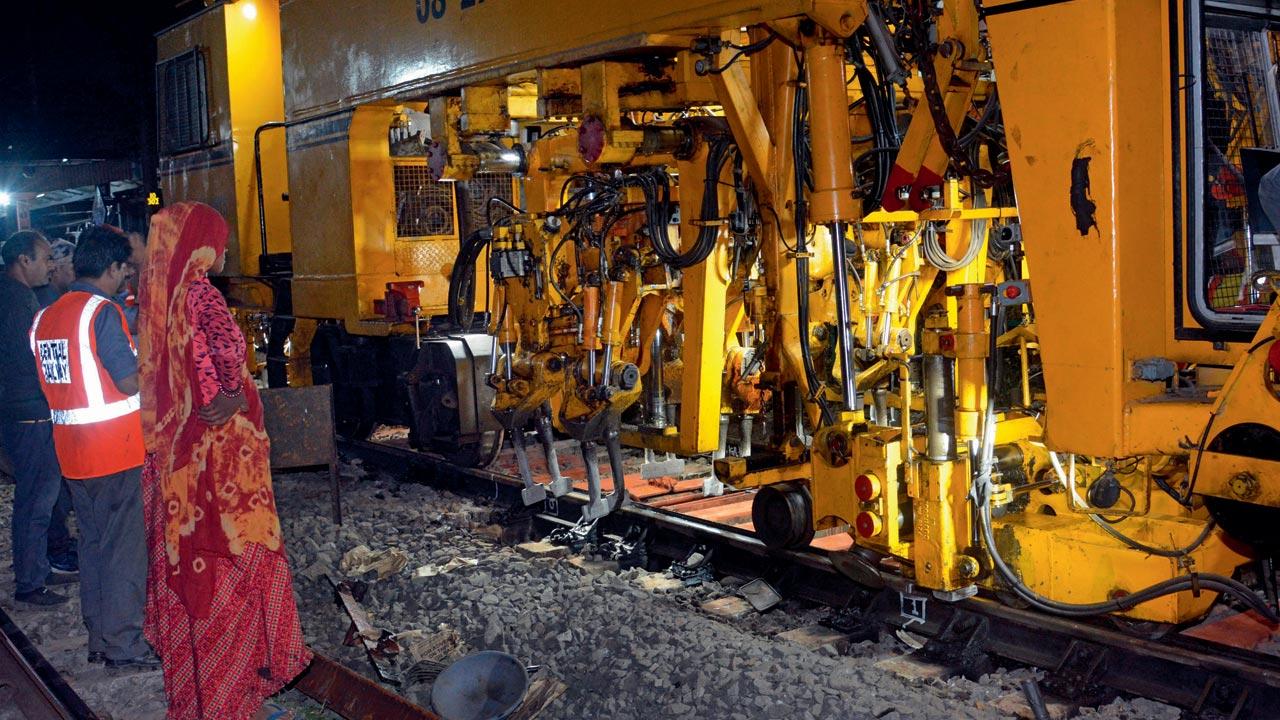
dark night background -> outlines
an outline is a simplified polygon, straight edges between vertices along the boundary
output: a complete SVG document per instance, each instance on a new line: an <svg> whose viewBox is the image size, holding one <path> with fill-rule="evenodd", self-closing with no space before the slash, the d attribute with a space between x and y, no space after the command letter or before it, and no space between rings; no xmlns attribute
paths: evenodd
<svg viewBox="0 0 1280 720"><path fill-rule="evenodd" d="M128 159L141 161L145 178L154 173L154 33L203 8L202 0L136 0L121 2L81 2L32 2L7 4L6 32L0 43L0 162L25 162L44 159L77 158Z"/></svg>

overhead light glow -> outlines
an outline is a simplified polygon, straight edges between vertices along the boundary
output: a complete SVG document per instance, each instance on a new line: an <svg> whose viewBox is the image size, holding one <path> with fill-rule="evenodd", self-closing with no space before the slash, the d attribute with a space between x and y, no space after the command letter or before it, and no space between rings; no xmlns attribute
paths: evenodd
<svg viewBox="0 0 1280 720"><path fill-rule="evenodd" d="M9 206L12 201L12 195L8 192L0 192L0 206Z"/></svg>
<svg viewBox="0 0 1280 720"><path fill-rule="evenodd" d="M256 19L258 11L255 4L250 1L243 1L241 4L241 13L245 19L251 21Z"/></svg>

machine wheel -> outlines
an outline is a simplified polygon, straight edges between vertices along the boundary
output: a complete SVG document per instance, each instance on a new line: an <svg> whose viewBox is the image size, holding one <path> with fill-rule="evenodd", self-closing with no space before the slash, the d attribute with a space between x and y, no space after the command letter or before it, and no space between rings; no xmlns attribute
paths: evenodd
<svg viewBox="0 0 1280 720"><path fill-rule="evenodd" d="M1204 502L1213 517L1228 535L1252 546L1260 553L1266 555L1275 555L1280 552L1280 539L1274 529L1280 521L1280 509L1223 498L1204 496ZM1252 457L1280 462L1280 432L1270 427L1255 423L1243 423L1226 428L1209 443L1206 449L1215 452Z"/></svg>
<svg viewBox="0 0 1280 720"><path fill-rule="evenodd" d="M790 483L763 486L757 492L753 501L752 518L756 534L769 548L774 550L802 548L808 545L814 537L812 518L812 502L808 490L803 485Z"/></svg>

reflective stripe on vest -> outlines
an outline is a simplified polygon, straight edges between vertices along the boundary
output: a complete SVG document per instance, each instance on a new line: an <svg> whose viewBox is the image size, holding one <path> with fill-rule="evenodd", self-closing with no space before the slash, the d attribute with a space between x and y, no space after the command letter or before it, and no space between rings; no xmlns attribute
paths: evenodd
<svg viewBox="0 0 1280 720"><path fill-rule="evenodd" d="M140 396L135 394L114 402L108 402L104 394L93 345L93 320L97 311L108 299L93 294L81 310L77 325L77 335L80 375L86 397L86 406L82 408L62 409L51 409L51 422L61 425L87 425L116 419L140 410ZM30 341L33 354L39 359L37 331L45 310L41 310L34 319L30 333ZM131 346L135 356L138 351Z"/></svg>
<svg viewBox="0 0 1280 720"><path fill-rule="evenodd" d="M61 425L83 425L97 423L115 419L127 415L140 409L140 398L136 394L123 400L94 407L70 410L51 410L51 418L53 423Z"/></svg>

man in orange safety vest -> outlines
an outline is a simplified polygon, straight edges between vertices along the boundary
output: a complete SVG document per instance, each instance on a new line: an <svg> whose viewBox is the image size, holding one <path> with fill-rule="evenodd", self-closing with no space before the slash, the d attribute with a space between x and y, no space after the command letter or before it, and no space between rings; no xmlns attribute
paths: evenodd
<svg viewBox="0 0 1280 720"><path fill-rule="evenodd" d="M136 352L120 307L109 299L119 293L132 273L128 263L131 252L128 236L113 228L95 225L81 234L73 259L77 278L66 294L36 316L31 332L31 347L52 418L54 442L62 472L68 482L80 528L81 591L82 611L89 634L90 662L103 662L110 667L157 667L159 662L142 635L147 562L141 492L141 469L144 459Z"/></svg>

